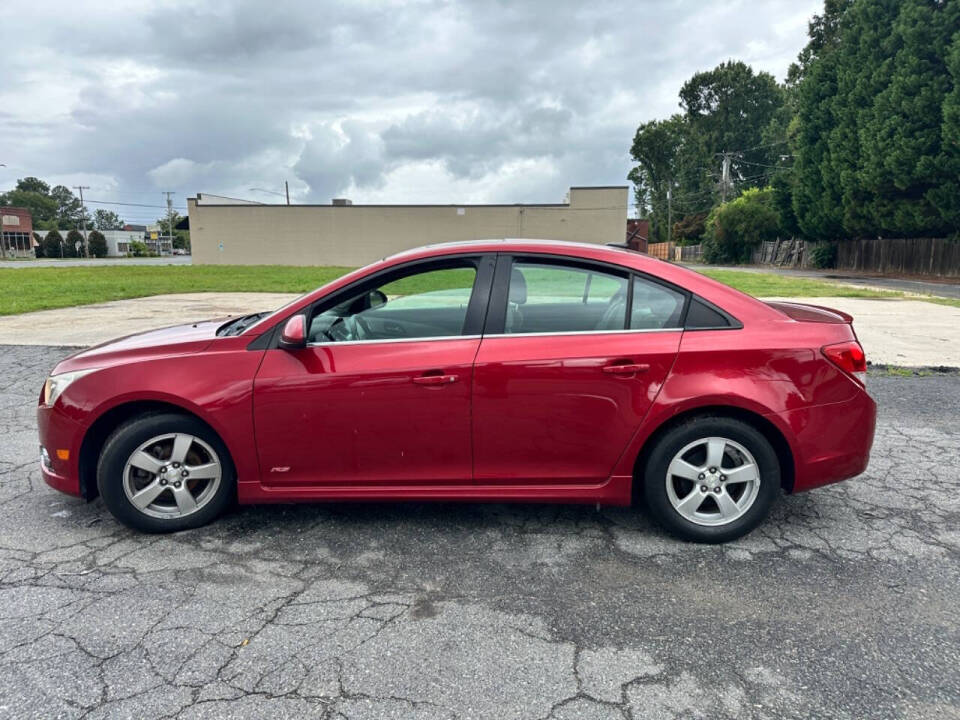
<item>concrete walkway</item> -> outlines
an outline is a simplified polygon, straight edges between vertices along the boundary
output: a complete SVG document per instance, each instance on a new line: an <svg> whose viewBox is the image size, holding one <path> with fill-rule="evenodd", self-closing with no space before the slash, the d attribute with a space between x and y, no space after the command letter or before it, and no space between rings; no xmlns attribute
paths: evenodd
<svg viewBox="0 0 960 720"><path fill-rule="evenodd" d="M93 345L116 337L154 328L231 315L235 316L280 307L297 296L290 294L264 293L192 293L157 296L0 317L0 344L80 346ZM778 298L795 302L805 302L835 308L853 315L855 328L871 362L891 365L960 367L960 309L914 300L850 298Z"/></svg>
<svg viewBox="0 0 960 720"><path fill-rule="evenodd" d="M0 317L0 344L71 346L84 346L98 344L114 338L151 329L221 317L242 315L279 308L294 298L297 294L257 293L186 293L154 296L13 315Z"/></svg>

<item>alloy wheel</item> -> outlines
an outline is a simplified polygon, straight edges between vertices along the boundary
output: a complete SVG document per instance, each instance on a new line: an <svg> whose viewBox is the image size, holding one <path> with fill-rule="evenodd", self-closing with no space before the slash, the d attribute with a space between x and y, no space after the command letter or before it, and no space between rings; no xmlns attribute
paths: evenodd
<svg viewBox="0 0 960 720"><path fill-rule="evenodd" d="M185 517L198 511L214 497L222 479L221 462L211 446L196 436L184 433L169 433L154 437L139 446L128 458L123 471L123 487L126 497L138 511L148 516L165 519Z"/></svg>
<svg viewBox="0 0 960 720"><path fill-rule="evenodd" d="M725 437L705 437L690 443L677 452L669 465L665 479L668 498L674 509L686 520L702 526L722 526L736 521L748 511L758 496L761 481L758 464L751 453L741 444Z"/></svg>

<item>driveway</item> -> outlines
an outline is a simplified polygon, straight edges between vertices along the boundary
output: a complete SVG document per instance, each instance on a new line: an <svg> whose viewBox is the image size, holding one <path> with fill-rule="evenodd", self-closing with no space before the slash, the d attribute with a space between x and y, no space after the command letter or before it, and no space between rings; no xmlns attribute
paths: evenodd
<svg viewBox="0 0 960 720"><path fill-rule="evenodd" d="M875 450L867 473L858 480L782 500L767 525L741 541L721 547L684 544L667 538L637 510L545 505L393 504L253 507L238 509L210 527L171 536L141 536L116 525L98 501L88 504L50 491L39 478L33 410L44 375L66 348L4 347L5 368L0 393L0 718L497 718L946 718L960 715L960 473L960 430L956 424L960 377L870 377L881 410Z"/></svg>

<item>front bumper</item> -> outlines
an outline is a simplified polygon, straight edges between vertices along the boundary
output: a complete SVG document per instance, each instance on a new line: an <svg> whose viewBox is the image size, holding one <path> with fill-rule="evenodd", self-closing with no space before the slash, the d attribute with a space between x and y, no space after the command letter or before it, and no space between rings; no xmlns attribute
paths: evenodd
<svg viewBox="0 0 960 720"><path fill-rule="evenodd" d="M79 497L83 495L80 484L79 469L79 457L83 434L83 428L54 407L40 404L37 411L37 421L41 448L47 452L48 460L40 462L42 477L47 484L58 491Z"/></svg>
<svg viewBox="0 0 960 720"><path fill-rule="evenodd" d="M779 419L791 429L794 440L793 447L795 466L795 476L792 492L800 492L849 479L862 473L867 467L875 432L877 405L865 390L859 390L852 399L842 402L803 408L779 414Z"/></svg>

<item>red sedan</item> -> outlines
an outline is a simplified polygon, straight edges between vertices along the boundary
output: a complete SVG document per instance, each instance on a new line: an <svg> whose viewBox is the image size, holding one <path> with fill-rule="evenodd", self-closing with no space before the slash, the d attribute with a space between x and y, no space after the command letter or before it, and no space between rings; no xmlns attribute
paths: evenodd
<svg viewBox="0 0 960 720"><path fill-rule="evenodd" d="M876 405L865 389L866 360L847 314L811 305L762 302L697 273L624 250L593 245L524 240L453 243L405 252L357 270L271 313L186 325L134 335L77 353L59 363L41 391L38 413L43 478L55 489L91 500L98 494L120 522L147 532L180 531L210 522L234 499L242 503L347 500L525 501L628 505L642 495L653 516L672 533L695 541L720 542L743 536L762 521L781 492L796 493L852 477L865 470L874 433Z"/></svg>

